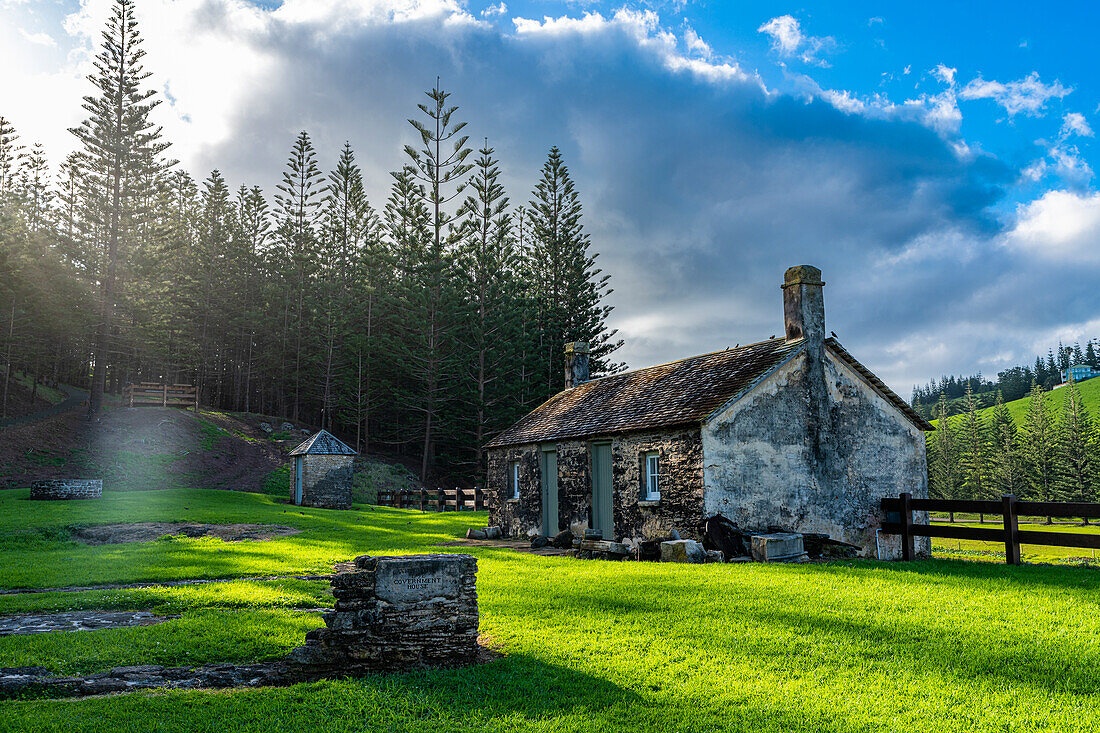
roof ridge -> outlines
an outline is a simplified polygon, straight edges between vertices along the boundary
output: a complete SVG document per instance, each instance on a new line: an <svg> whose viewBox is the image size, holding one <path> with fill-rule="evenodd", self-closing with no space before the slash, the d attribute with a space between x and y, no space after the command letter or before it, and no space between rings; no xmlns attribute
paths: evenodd
<svg viewBox="0 0 1100 733"><path fill-rule="evenodd" d="M631 369L586 380L582 385L597 382L611 378L634 374L644 371L672 365L692 360L725 353L732 351L739 351L777 341L785 341L785 337L775 337L748 344L735 346L680 358L648 366ZM799 343L804 340L802 338L788 342L792 344Z"/></svg>

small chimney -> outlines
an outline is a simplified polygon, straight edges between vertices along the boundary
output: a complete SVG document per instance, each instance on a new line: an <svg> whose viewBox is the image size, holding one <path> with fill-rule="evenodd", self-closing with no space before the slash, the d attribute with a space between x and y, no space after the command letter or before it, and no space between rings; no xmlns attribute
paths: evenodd
<svg viewBox="0 0 1100 733"><path fill-rule="evenodd" d="M565 344L565 388L571 388L589 380L589 344L585 342L573 342Z"/></svg>
<svg viewBox="0 0 1100 733"><path fill-rule="evenodd" d="M805 338L809 342L823 343L825 336L825 327L823 297L823 289L824 283L821 278L821 272L818 268L808 265L800 265L786 269L783 286L785 333L787 342Z"/></svg>

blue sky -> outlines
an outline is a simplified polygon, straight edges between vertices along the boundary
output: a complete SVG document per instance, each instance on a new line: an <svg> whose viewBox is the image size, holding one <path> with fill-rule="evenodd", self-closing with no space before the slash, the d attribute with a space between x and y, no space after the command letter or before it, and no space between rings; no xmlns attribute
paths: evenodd
<svg viewBox="0 0 1100 733"><path fill-rule="evenodd" d="M411 131L405 121L439 73L476 140L486 135L499 152L513 203L525 202L549 145L561 146L582 194L588 230L614 285L612 322L628 342L621 356L634 367L768 337L782 330L778 287L785 267L808 261L825 273L827 322L853 352L906 397L913 384L946 372L998 371L1062 341L1100 337L1100 196L1096 192L1097 64L1092 46L1098 13L1085 3L1055 7L1028 3L717 3L461 2L457 0L303 0L258 4L240 0L138 0L138 17L147 39L149 79L166 101L158 111L177 158L197 178L218 166L231 182L273 187L295 132L309 129L327 166L349 139L364 166L372 199L379 206ZM74 145L65 129L80 120L79 99L107 0L43 2L0 0L0 110L29 141L41 139L55 162Z"/></svg>

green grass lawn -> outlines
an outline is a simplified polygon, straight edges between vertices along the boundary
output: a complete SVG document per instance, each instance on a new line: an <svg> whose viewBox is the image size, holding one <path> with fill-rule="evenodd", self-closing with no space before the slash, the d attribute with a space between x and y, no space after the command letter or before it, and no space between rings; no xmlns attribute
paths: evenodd
<svg viewBox="0 0 1100 733"><path fill-rule="evenodd" d="M1005 550L1003 543L971 540L932 538L933 553L935 557L952 558L970 558L983 561L1004 562ZM1100 556L1092 550L1078 548L1021 544L1021 559L1026 562L1036 563L1083 564L1100 566ZM1048 525L1039 521L1021 521L1019 529L1046 532L1095 534L1100 533L1100 525L1083 526L1079 523L1062 522ZM936 522L936 525L996 529L1003 527L1000 515L991 515L984 524L976 521Z"/></svg>
<svg viewBox="0 0 1100 733"><path fill-rule="evenodd" d="M252 690L147 692L80 700L0 701L0 730L245 730L511 731L1082 731L1095 729L1100 711L1100 575L1089 569L1047 566L1016 567L952 560L913 563L843 562L803 565L684 565L582 561L480 547L478 584L482 634L505 653L502 659L479 667ZM485 514L428 514L361 507L349 512L291 508L263 495L189 491L107 493L101 502L43 503L24 501L25 492L6 492L0 500L0 586L82 585L164 578L250 576L326 570L334 562L365 553L434 552L469 526L485 523ZM0 666L41 665L62 673L96 671L127 664L176 664L273 659L300 644L306 629L323 624L317 614L299 610L331 605L326 582L238 580L210 585L0 596L0 614L81 608L150 609L182 616L152 627L0 638ZM300 526L302 534L264 542L172 539L143 544L85 547L68 542L64 528L72 524L179 519L210 522L257 522Z"/></svg>

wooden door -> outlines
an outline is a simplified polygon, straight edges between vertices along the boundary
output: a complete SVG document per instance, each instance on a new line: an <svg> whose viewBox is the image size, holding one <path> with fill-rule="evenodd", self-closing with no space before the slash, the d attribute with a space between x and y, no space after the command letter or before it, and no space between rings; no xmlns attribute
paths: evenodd
<svg viewBox="0 0 1100 733"><path fill-rule="evenodd" d="M294 468L294 505L301 505L302 501L303 457L295 457Z"/></svg>
<svg viewBox="0 0 1100 733"><path fill-rule="evenodd" d="M604 539L614 540L613 511L613 490L611 448L609 443L592 444L592 528L602 532Z"/></svg>
<svg viewBox="0 0 1100 733"><path fill-rule="evenodd" d="M559 531L558 511L557 456L555 447L544 448L542 452L541 479L542 535L550 537L556 535Z"/></svg>

